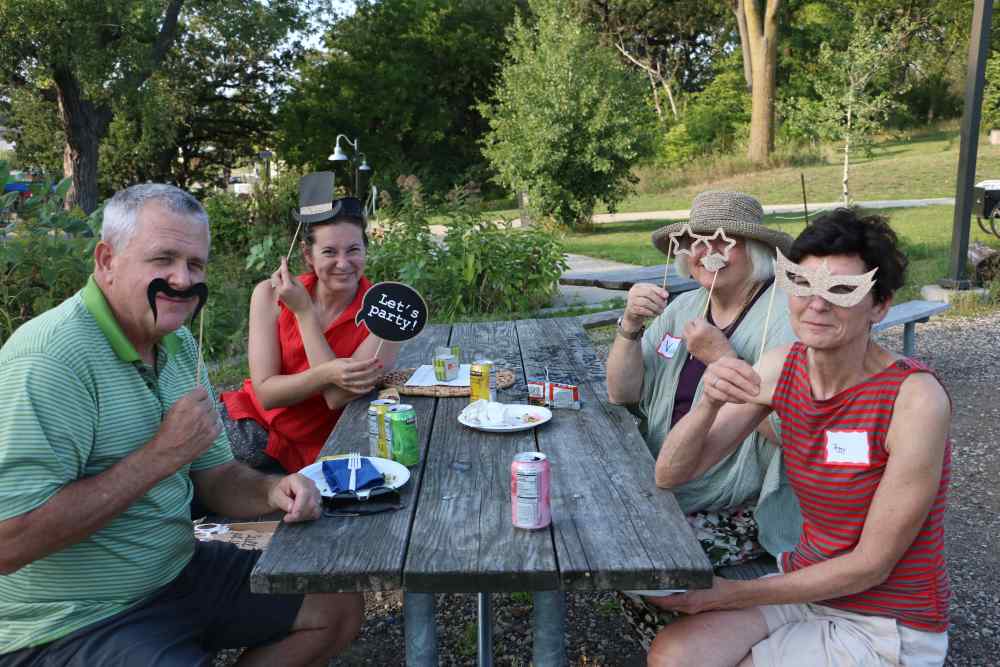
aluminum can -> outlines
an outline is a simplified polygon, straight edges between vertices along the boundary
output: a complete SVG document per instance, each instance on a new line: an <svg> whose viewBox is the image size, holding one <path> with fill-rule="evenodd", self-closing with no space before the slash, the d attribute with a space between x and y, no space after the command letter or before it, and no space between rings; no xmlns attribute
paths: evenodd
<svg viewBox="0 0 1000 667"><path fill-rule="evenodd" d="M405 466L413 466L419 462L420 453L419 442L416 425L416 412L412 405L404 404L390 406L387 416L387 420L391 426L392 440L392 459Z"/></svg>
<svg viewBox="0 0 1000 667"><path fill-rule="evenodd" d="M492 360L485 360L481 359L474 362L470 368L470 403L478 400L497 401L496 376L495 366Z"/></svg>
<svg viewBox="0 0 1000 667"><path fill-rule="evenodd" d="M396 401L388 399L378 399L370 402L368 410L368 433L370 456L392 459L392 449L391 445L392 439L391 426L387 421L386 416L390 407L396 406Z"/></svg>
<svg viewBox="0 0 1000 667"><path fill-rule="evenodd" d="M456 379L459 373L459 365L451 351L436 354L434 358L434 365L435 379L441 382L450 381Z"/></svg>
<svg viewBox="0 0 1000 667"><path fill-rule="evenodd" d="M551 477L550 464L545 454L537 452L523 452L515 455L511 467L511 489L512 523L515 528L534 530L544 528L551 524L550 495L550 485Z"/></svg>

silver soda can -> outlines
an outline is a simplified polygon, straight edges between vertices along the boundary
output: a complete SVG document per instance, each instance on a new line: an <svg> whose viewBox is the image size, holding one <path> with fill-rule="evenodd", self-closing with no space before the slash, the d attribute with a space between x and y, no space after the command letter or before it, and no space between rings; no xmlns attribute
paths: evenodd
<svg viewBox="0 0 1000 667"><path fill-rule="evenodd" d="M511 467L511 488L512 522L514 527L529 530L545 528L551 524L550 493L550 485L551 477L550 464L545 454L534 452L523 452L515 455Z"/></svg>
<svg viewBox="0 0 1000 667"><path fill-rule="evenodd" d="M368 409L368 422L369 456L391 459L392 455L391 436L391 425L387 423L385 418L390 408L396 404L396 400L386 399L378 399L371 402Z"/></svg>

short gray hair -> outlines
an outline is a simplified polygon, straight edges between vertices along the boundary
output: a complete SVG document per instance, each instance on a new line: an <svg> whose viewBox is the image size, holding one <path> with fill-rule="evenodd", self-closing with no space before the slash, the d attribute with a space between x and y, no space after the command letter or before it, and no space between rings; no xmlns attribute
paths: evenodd
<svg viewBox="0 0 1000 667"><path fill-rule="evenodd" d="M763 282L773 277L774 273L773 261L775 257L774 249L769 245L755 239L743 238L745 245L749 262L751 266L750 281L757 283ZM687 255L677 255L676 260L677 273L683 277L691 278L691 274Z"/></svg>
<svg viewBox="0 0 1000 667"><path fill-rule="evenodd" d="M205 225L206 229L209 233L209 218L204 209L195 197L181 189L167 184L146 183L132 186L116 193L105 205L100 237L117 251L123 249L134 235L139 213L146 204L153 202L159 203L175 214L186 216Z"/></svg>

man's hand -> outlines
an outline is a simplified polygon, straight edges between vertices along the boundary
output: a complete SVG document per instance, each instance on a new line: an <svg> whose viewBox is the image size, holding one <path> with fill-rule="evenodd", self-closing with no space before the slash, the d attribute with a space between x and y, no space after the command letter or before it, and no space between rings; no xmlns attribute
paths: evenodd
<svg viewBox="0 0 1000 667"><path fill-rule="evenodd" d="M220 418L205 388L199 386L173 404L166 414L157 433L147 446L166 460L172 472L194 460L210 447L219 435L222 427Z"/></svg>
<svg viewBox="0 0 1000 667"><path fill-rule="evenodd" d="M281 478L273 485L268 494L268 501L273 508L285 511L284 521L288 523L314 520L320 517L320 508L321 496L313 481L300 474L296 473Z"/></svg>
<svg viewBox="0 0 1000 667"><path fill-rule="evenodd" d="M736 357L724 356L708 366L703 376L703 395L716 403L755 403L764 404L760 398L761 378L750 364Z"/></svg>
<svg viewBox="0 0 1000 667"><path fill-rule="evenodd" d="M297 317L307 313L314 305L308 292L301 283L289 271L286 258L282 258L280 268L272 274L270 281L276 298L286 305Z"/></svg>
<svg viewBox="0 0 1000 667"><path fill-rule="evenodd" d="M365 394L373 389L382 373L383 365L380 359L374 356L368 359L355 360L350 358L336 359L326 362L321 366L326 370L328 382L350 392L357 394Z"/></svg>
<svg viewBox="0 0 1000 667"><path fill-rule="evenodd" d="M634 331L640 329L647 319L655 317L663 312L669 299L669 292L656 285L645 283L637 283L629 290L625 310L623 316L623 325L627 330Z"/></svg>
<svg viewBox="0 0 1000 667"><path fill-rule="evenodd" d="M718 328L711 324L703 317L698 317L686 323L683 330L683 335L687 348L692 355L707 366L725 356L735 357L736 354L725 335Z"/></svg>
<svg viewBox="0 0 1000 667"><path fill-rule="evenodd" d="M699 589L688 592L663 597L645 598L650 603L661 608L686 614L696 614L707 611L744 608L745 605L740 603L738 594L741 582L737 582L718 577L713 577L713 587L709 589Z"/></svg>

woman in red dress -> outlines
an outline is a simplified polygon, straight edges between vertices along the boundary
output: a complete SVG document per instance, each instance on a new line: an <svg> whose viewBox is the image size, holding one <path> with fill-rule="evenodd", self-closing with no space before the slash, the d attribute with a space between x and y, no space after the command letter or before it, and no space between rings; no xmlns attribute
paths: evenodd
<svg viewBox="0 0 1000 667"><path fill-rule="evenodd" d="M302 253L309 272L293 277L285 261L269 280L258 283L251 298L248 355L251 376L239 391L222 394L223 416L236 458L256 468L294 472L313 463L346 404L372 390L382 372L393 365L400 344L385 341L376 357L380 341L354 320L370 282L363 276L368 242L362 203L354 198L332 199L332 177L327 173L306 175L300 187L300 216L303 221ZM308 192L310 184L330 194L318 196L325 202L316 203L315 191Z"/></svg>

